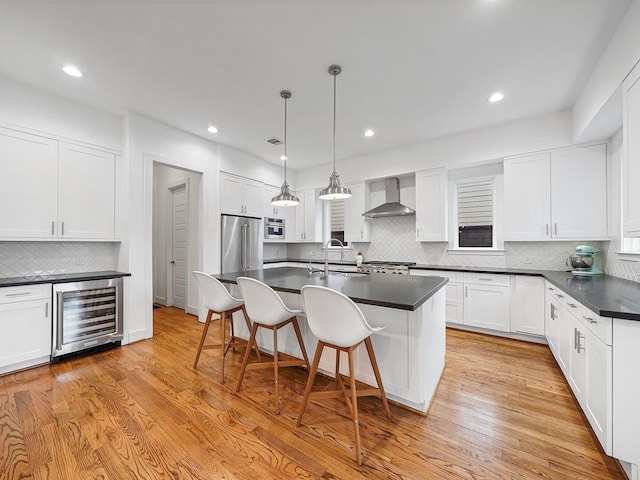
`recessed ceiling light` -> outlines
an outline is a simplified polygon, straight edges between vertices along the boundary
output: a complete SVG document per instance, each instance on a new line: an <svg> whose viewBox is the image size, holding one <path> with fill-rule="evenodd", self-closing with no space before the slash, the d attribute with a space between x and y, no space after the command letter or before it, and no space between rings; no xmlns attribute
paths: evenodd
<svg viewBox="0 0 640 480"><path fill-rule="evenodd" d="M218 131L218 129L214 126L209 126L207 130L209 131L207 132L213 133L217 133Z"/></svg>
<svg viewBox="0 0 640 480"><path fill-rule="evenodd" d="M283 161L288 159L287 156L283 155L279 158L282 160L283 160Z"/></svg>
<svg viewBox="0 0 640 480"><path fill-rule="evenodd" d="M63 71L69 75L75 77L82 77L83 75L81 71L76 67L72 65L66 65L63 67Z"/></svg>
<svg viewBox="0 0 640 480"><path fill-rule="evenodd" d="M373 130L369 129L365 131L364 134L366 137L370 137L374 136L375 132Z"/></svg>
<svg viewBox="0 0 640 480"><path fill-rule="evenodd" d="M489 102L494 103L501 101L504 97L504 95L500 92L495 92L488 98Z"/></svg>

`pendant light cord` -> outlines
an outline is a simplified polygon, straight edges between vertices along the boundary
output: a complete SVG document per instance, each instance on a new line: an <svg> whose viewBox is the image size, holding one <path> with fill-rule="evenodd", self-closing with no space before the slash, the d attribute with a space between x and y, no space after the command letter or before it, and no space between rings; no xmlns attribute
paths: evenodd
<svg viewBox="0 0 640 480"><path fill-rule="evenodd" d="M288 161L287 154L287 99L285 96L284 101L285 99L284 106L285 104L284 111L285 122L284 135L284 154L285 158L284 173L284 179L285 185L287 182L287 159Z"/></svg>
<svg viewBox="0 0 640 480"><path fill-rule="evenodd" d="M335 148L336 142L336 80L337 74L333 74L334 82L333 109L333 174L336 175L336 152Z"/></svg>

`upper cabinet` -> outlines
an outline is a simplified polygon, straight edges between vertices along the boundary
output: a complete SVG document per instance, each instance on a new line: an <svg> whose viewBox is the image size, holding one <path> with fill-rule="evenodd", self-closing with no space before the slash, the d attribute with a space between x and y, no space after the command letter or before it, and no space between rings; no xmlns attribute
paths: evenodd
<svg viewBox="0 0 640 480"><path fill-rule="evenodd" d="M114 154L94 149L59 142L53 139L0 127L0 157L3 165L2 188L0 192L0 202L7 207L0 209L0 238L20 240L37 239L76 240L113 240L115 229L115 179L116 159Z"/></svg>
<svg viewBox="0 0 640 480"><path fill-rule="evenodd" d="M416 240L426 242L444 242L448 241L447 219L447 173L445 168L440 168L416 172Z"/></svg>
<svg viewBox="0 0 640 480"><path fill-rule="evenodd" d="M370 208L370 185L363 181L361 182L351 183L346 185L351 189L352 197L345 200L344 236L346 242L371 242L370 233L371 219L362 216L362 214Z"/></svg>
<svg viewBox="0 0 640 480"><path fill-rule="evenodd" d="M220 201L222 213L236 215L257 217L262 218L263 214L263 206L261 198L262 183L257 181L220 172Z"/></svg>
<svg viewBox="0 0 640 480"><path fill-rule="evenodd" d="M607 238L606 144L572 148L508 159L504 163L504 240L509 241L571 240L594 240Z"/></svg>
<svg viewBox="0 0 640 480"><path fill-rule="evenodd" d="M640 184L640 66L636 66L625 80L623 84L623 200L623 227L625 236L634 237L640 237L640 188L637 188Z"/></svg>
<svg viewBox="0 0 640 480"><path fill-rule="evenodd" d="M317 198L317 194L315 189L301 190L296 193L300 200L300 205L295 208L295 240L306 242L322 242L322 201Z"/></svg>

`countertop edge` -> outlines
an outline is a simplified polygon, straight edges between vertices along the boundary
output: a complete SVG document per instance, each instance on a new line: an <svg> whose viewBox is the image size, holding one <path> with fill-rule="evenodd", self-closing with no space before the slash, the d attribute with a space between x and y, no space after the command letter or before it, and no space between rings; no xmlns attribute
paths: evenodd
<svg viewBox="0 0 640 480"><path fill-rule="evenodd" d="M84 272L78 273L53 275L45 277L20 277L0 279L0 287L23 286L49 283L54 284L85 281L98 280L109 278L113 278L130 277L132 273L116 271L102 271L98 272Z"/></svg>

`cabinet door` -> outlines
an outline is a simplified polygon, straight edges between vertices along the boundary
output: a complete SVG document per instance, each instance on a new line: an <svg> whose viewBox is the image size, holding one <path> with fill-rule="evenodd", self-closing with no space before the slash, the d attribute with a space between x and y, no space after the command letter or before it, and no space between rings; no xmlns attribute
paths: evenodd
<svg viewBox="0 0 640 480"><path fill-rule="evenodd" d="M344 226L345 240L348 242L370 242L370 228L371 220L361 215L369 209L370 201L370 192L369 185L364 182L358 182L346 185L351 189L352 197L345 201L345 215Z"/></svg>
<svg viewBox="0 0 640 480"><path fill-rule="evenodd" d="M2 186L0 190L0 237L24 239L35 238L51 238L55 233L55 223L57 219L57 158L58 142L49 138L23 133L0 127L0 162L2 166Z"/></svg>
<svg viewBox="0 0 640 480"><path fill-rule="evenodd" d="M115 155L97 150L61 143L60 150L58 176L59 180L58 203L58 237L84 239L113 239L115 230Z"/></svg>
<svg viewBox="0 0 640 480"><path fill-rule="evenodd" d="M607 195L606 182L607 176L606 153L606 144L575 148L551 152L551 197L552 237L559 239L590 240L607 238Z"/></svg>
<svg viewBox="0 0 640 480"><path fill-rule="evenodd" d="M244 215L255 217L262 218L263 214L262 191L262 183L254 180L246 179L243 183Z"/></svg>
<svg viewBox="0 0 640 480"><path fill-rule="evenodd" d="M465 283L464 315L465 325L502 331L506 332L510 332L510 288L506 286L491 285L469 284Z"/></svg>
<svg viewBox="0 0 640 480"><path fill-rule="evenodd" d="M568 377L571 351L573 347L574 336L572 316L563 306L561 306L557 311L558 338L557 343L557 354L556 358L559 365L565 376Z"/></svg>
<svg viewBox="0 0 640 480"><path fill-rule="evenodd" d="M550 153L539 154L509 159L504 160L504 241L528 241L545 240L550 237Z"/></svg>
<svg viewBox="0 0 640 480"><path fill-rule="evenodd" d="M8 303L0 303L0 348L0 374L16 369L23 368L38 363L43 363L47 361L51 353L51 333L50 300L44 299Z"/></svg>
<svg viewBox="0 0 640 480"><path fill-rule="evenodd" d="M612 379L613 375L612 354L612 347L607 345L586 329L582 328L585 332L584 345L584 351L586 358L586 391L583 409L607 456L612 454Z"/></svg>
<svg viewBox="0 0 640 480"><path fill-rule="evenodd" d="M221 212L234 215L243 215L244 211L243 196L243 180L239 177L221 173L220 176L220 198Z"/></svg>
<svg viewBox="0 0 640 480"><path fill-rule="evenodd" d="M262 189L263 211L263 215L266 217L274 217L281 218L278 214L278 207L271 205L271 199L280 193L280 188L268 185L264 185ZM287 209L284 207L280 207L283 211Z"/></svg>
<svg viewBox="0 0 640 480"><path fill-rule="evenodd" d="M514 276L514 289L515 293L514 306L512 313L512 331L517 332L538 335L544 335L545 291L545 283L544 279L540 277L524 276Z"/></svg>
<svg viewBox="0 0 640 480"><path fill-rule="evenodd" d="M448 242L447 214L447 174L444 168L416 172L416 238L419 241L430 242Z"/></svg>
<svg viewBox="0 0 640 480"><path fill-rule="evenodd" d="M300 199L301 205L296 208L295 224L296 240L310 242L322 242L322 214L321 216L322 201L317 200L315 188L298 192L297 194Z"/></svg>
<svg viewBox="0 0 640 480"><path fill-rule="evenodd" d="M586 393L586 377L587 363L585 339L585 335L587 331L577 319L571 314L569 314L569 321L571 324L571 332L572 338L571 347L569 351L569 366L567 379L578 401L584 410L585 397Z"/></svg>
<svg viewBox="0 0 640 480"><path fill-rule="evenodd" d="M464 284L460 282L454 282L450 281L445 285L446 305L446 323L463 324L464 322L464 307L463 294Z"/></svg>
<svg viewBox="0 0 640 480"><path fill-rule="evenodd" d="M640 66L637 66L626 79L623 85L623 203L624 216L623 225L625 236L640 237L640 188L637 188L640 184Z"/></svg>

